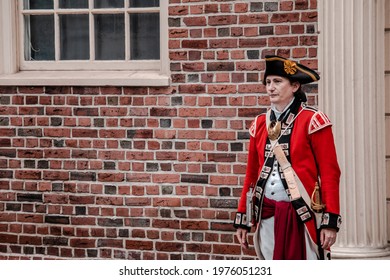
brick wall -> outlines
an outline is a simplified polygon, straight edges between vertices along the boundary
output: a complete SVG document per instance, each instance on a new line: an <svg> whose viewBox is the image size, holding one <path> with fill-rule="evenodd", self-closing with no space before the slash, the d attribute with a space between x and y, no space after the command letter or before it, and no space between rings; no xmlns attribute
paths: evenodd
<svg viewBox="0 0 390 280"><path fill-rule="evenodd" d="M169 52L172 86L167 88L95 87L0 87L0 259L25 258L79 258L150 259L199 259L254 258L253 250L243 252L235 239L232 222L244 178L249 135L247 129L254 117L265 110L268 103L264 87L260 81L264 64L261 59L267 54L277 54L293 58L313 68L317 67L317 9L315 0L277 1L229 1L169 0ZM317 86L306 87L310 104L316 104Z"/></svg>

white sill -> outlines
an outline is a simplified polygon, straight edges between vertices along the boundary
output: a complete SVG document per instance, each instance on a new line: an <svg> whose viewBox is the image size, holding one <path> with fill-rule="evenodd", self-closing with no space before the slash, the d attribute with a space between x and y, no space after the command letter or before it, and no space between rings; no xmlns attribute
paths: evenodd
<svg viewBox="0 0 390 280"><path fill-rule="evenodd" d="M170 86L170 77L156 72L142 71L21 71L14 74L0 74L0 85L5 86Z"/></svg>

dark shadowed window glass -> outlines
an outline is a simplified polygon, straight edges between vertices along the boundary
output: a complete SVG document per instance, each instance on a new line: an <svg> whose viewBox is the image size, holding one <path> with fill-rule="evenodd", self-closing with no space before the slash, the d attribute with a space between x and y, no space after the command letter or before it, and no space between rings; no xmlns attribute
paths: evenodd
<svg viewBox="0 0 390 280"><path fill-rule="evenodd" d="M124 0L94 0L94 7L97 8L123 8L124 6Z"/></svg>
<svg viewBox="0 0 390 280"><path fill-rule="evenodd" d="M102 14L100 15L95 15L94 19L95 21L95 54L97 60L121 60L125 59L125 31L124 14L118 14L110 15Z"/></svg>
<svg viewBox="0 0 390 280"><path fill-rule="evenodd" d="M54 0L24 0L23 7L25 9L53 9L54 6L53 1ZM0 0L1 1L3 0Z"/></svg>
<svg viewBox="0 0 390 280"><path fill-rule="evenodd" d="M130 3L130 7L159 7L159 0L130 0L129 5ZM167 0L162 0L165 1Z"/></svg>
<svg viewBox="0 0 390 280"><path fill-rule="evenodd" d="M59 8L63 8L65 9L69 8L76 9L84 8L88 8L88 0L59 0Z"/></svg>
<svg viewBox="0 0 390 280"><path fill-rule="evenodd" d="M54 34L54 15L47 15L30 15L32 16L27 15L25 18L25 38L26 42L29 42L25 49L25 60L31 61L32 60L55 60Z"/></svg>
<svg viewBox="0 0 390 280"><path fill-rule="evenodd" d="M131 57L132 60L149 59L160 59L160 49L159 14L157 13L137 13L130 15L130 35Z"/></svg>
<svg viewBox="0 0 390 280"><path fill-rule="evenodd" d="M59 19L60 39L60 54L61 60L89 60L89 15L70 15L60 15Z"/></svg>

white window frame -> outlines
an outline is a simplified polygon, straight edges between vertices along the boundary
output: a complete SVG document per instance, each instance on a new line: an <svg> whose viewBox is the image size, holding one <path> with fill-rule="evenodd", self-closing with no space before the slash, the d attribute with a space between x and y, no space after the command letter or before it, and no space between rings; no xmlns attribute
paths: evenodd
<svg viewBox="0 0 390 280"><path fill-rule="evenodd" d="M121 62L117 62L121 70L106 70L102 69L92 70L83 70L82 63L75 67L75 63L69 63L69 69L61 70L45 70L26 67L26 63L21 63L22 42L21 38L16 35L21 33L18 30L20 22L18 1L12 0L0 0L0 85L7 86L170 86L168 51L168 0L160 0L160 59L159 63L151 63L152 67L147 67L140 61L140 67L136 69L130 69L133 67L120 66ZM103 62L102 65L116 62Z"/></svg>

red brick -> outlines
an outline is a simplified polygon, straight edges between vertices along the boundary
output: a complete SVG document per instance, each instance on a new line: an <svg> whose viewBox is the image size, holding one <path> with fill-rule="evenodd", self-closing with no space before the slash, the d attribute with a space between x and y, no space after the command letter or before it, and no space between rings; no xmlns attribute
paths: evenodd
<svg viewBox="0 0 390 280"><path fill-rule="evenodd" d="M70 150L66 149L45 149L44 152L44 157L47 158L70 158Z"/></svg>
<svg viewBox="0 0 390 280"><path fill-rule="evenodd" d="M295 48L292 50L292 54L293 58L299 58L306 57L307 53L307 49L305 48Z"/></svg>
<svg viewBox="0 0 390 280"><path fill-rule="evenodd" d="M184 245L183 243L173 242L156 242L156 249L159 251L177 252L183 252L184 250Z"/></svg>
<svg viewBox="0 0 390 280"><path fill-rule="evenodd" d="M209 228L209 223L206 221L192 221L182 220L181 223L181 229L186 230L208 230Z"/></svg>
<svg viewBox="0 0 390 280"><path fill-rule="evenodd" d="M268 14L252 14L248 15L240 15L239 18L239 24L267 24L269 20L268 18Z"/></svg>
<svg viewBox="0 0 390 280"><path fill-rule="evenodd" d="M248 12L248 5L249 7L248 3L236 3L234 6L234 12L237 13L244 13Z"/></svg>
<svg viewBox="0 0 390 280"><path fill-rule="evenodd" d="M205 16L204 18L203 16L201 17L187 17L183 18L183 23L187 26L205 26L207 25L207 21Z"/></svg>
<svg viewBox="0 0 390 280"><path fill-rule="evenodd" d="M277 35L285 35L290 33L290 26L288 25L278 25L280 26L275 26L275 30L274 34ZM296 34L293 30L291 33Z"/></svg>
<svg viewBox="0 0 390 280"><path fill-rule="evenodd" d="M42 237L36 236L19 236L19 244L37 245L42 245Z"/></svg>
<svg viewBox="0 0 390 280"><path fill-rule="evenodd" d="M46 114L49 115L69 116L73 115L72 114L72 110L71 108L61 107L46 107ZM33 110L34 112L35 110L35 114L39 114L40 108L38 107L34 109L35 108L24 108L26 109L22 112L25 114L32 114Z"/></svg>
<svg viewBox="0 0 390 280"><path fill-rule="evenodd" d="M69 172L67 171L48 171L44 170L43 173L43 179L48 180L63 180L61 181L69 180L70 176Z"/></svg>
<svg viewBox="0 0 390 280"><path fill-rule="evenodd" d="M207 71L233 71L235 67L233 62L209 62L211 63L207 63Z"/></svg>
<svg viewBox="0 0 390 280"><path fill-rule="evenodd" d="M267 39L263 38L259 38L261 39L240 39L239 42L239 47L242 48L260 48L265 47L267 43Z"/></svg>
<svg viewBox="0 0 390 280"><path fill-rule="evenodd" d="M71 247L84 248L96 248L96 240L94 239L76 238L78 239L71 239L70 241L70 245Z"/></svg>
<svg viewBox="0 0 390 280"><path fill-rule="evenodd" d="M151 241L146 241L134 239L135 240L127 240L125 241L125 245L126 249L131 250L153 250L153 242Z"/></svg>
<svg viewBox="0 0 390 280"><path fill-rule="evenodd" d="M298 37L272 37L268 39L268 45L272 47L289 46L294 46L298 45Z"/></svg>
<svg viewBox="0 0 390 280"><path fill-rule="evenodd" d="M166 220L158 219L154 219L152 224L153 228L164 228L175 229L179 229L180 227L180 222L177 220L172 219Z"/></svg>
<svg viewBox="0 0 390 280"><path fill-rule="evenodd" d="M218 244L213 244L212 253L216 254L229 255L235 255L240 254L241 250L241 249L240 245L236 245Z"/></svg>
<svg viewBox="0 0 390 280"><path fill-rule="evenodd" d="M184 93L205 93L205 85L200 85L196 84L190 85L192 84L182 84L184 85L179 85L179 92Z"/></svg>
<svg viewBox="0 0 390 280"><path fill-rule="evenodd" d="M300 39L300 45L305 46L309 46L318 45L318 37L316 36L301 36Z"/></svg>
<svg viewBox="0 0 390 280"><path fill-rule="evenodd" d="M158 207L179 207L181 206L181 202L180 198L153 198L153 206Z"/></svg>
<svg viewBox="0 0 390 280"><path fill-rule="evenodd" d="M299 20L300 14L298 13L283 13L279 14L273 14L271 18L271 23L275 23L292 22L298 22Z"/></svg>
<svg viewBox="0 0 390 280"><path fill-rule="evenodd" d="M205 4L204 7L204 13L208 14L209 13L218 13L218 4Z"/></svg>
<svg viewBox="0 0 390 280"><path fill-rule="evenodd" d="M191 6L190 7L190 14L202 14L204 13L204 9L203 5L193 5Z"/></svg>
<svg viewBox="0 0 390 280"><path fill-rule="evenodd" d="M102 182L120 182L124 181L125 177L126 176L122 173L99 173L98 176L98 180Z"/></svg>
<svg viewBox="0 0 390 280"><path fill-rule="evenodd" d="M206 139L206 131L202 130L182 130L178 131L178 139Z"/></svg>
<svg viewBox="0 0 390 280"><path fill-rule="evenodd" d="M295 3L295 9L298 10L304 10L308 9L309 4L309 0L296 0Z"/></svg>
<svg viewBox="0 0 390 280"><path fill-rule="evenodd" d="M174 52L170 52L169 57L172 60L178 61L179 60L188 60L188 52L182 51L183 52L176 51Z"/></svg>
<svg viewBox="0 0 390 280"><path fill-rule="evenodd" d="M190 63L183 63L182 67L183 71L190 72L199 72L204 71L205 67L205 64L202 62L194 62Z"/></svg>
<svg viewBox="0 0 390 280"><path fill-rule="evenodd" d="M317 9L317 0L310 0L310 9L314 9L312 10Z"/></svg>
<svg viewBox="0 0 390 280"><path fill-rule="evenodd" d="M216 49L223 48L221 49L230 48L237 48L238 44L238 40L236 39L211 39L209 42L210 49L211 48L218 48Z"/></svg>
<svg viewBox="0 0 390 280"><path fill-rule="evenodd" d="M16 235L6 234L0 233L0 240L2 240L2 243L8 243L17 244L18 242L18 236Z"/></svg>
<svg viewBox="0 0 390 280"><path fill-rule="evenodd" d="M204 198L183 198L183 206L191 207L195 207L204 208L208 206L208 199Z"/></svg>
<svg viewBox="0 0 390 280"><path fill-rule="evenodd" d="M26 214L18 214L17 216L17 220L18 222L27 223L35 223L40 224L38 223L43 223L43 217L42 215Z"/></svg>
<svg viewBox="0 0 390 280"><path fill-rule="evenodd" d="M209 16L208 20L208 24L212 26L230 25L238 23L237 22L237 16L233 15L224 15L220 16Z"/></svg>
<svg viewBox="0 0 390 280"><path fill-rule="evenodd" d="M42 173L41 171L29 170L19 170L15 171L15 178L18 179L25 179L38 180L42 178Z"/></svg>
<svg viewBox="0 0 390 280"><path fill-rule="evenodd" d="M188 13L188 6L185 6L182 5L178 6L173 6L169 7L169 15L175 15L173 16L181 15L181 16L189 14Z"/></svg>
<svg viewBox="0 0 390 280"><path fill-rule="evenodd" d="M294 7L294 1L281 1L280 6L280 10L283 11L292 11Z"/></svg>

